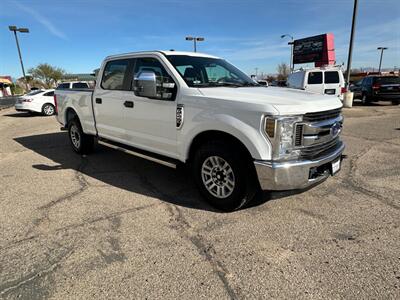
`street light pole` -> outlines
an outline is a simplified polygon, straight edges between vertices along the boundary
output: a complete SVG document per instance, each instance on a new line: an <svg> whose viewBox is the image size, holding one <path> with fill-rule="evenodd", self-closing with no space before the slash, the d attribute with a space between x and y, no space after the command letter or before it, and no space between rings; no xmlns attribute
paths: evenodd
<svg viewBox="0 0 400 300"><path fill-rule="evenodd" d="M187 36L185 39L188 41L193 41L194 45L194 52L197 52L197 42L204 41L204 37L197 37Z"/></svg>
<svg viewBox="0 0 400 300"><path fill-rule="evenodd" d="M283 34L285 35L281 35L281 38L289 37L292 40L287 44L291 46L290 61L290 71L292 74L294 69L293 56L293 50L294 40L293 36L292 36L288 34Z"/></svg>
<svg viewBox="0 0 400 300"><path fill-rule="evenodd" d="M352 22L351 34L350 38L349 49L348 57L347 68L346 80L345 85L347 89L349 84L350 78L351 66L352 58L353 42L354 38L355 26L357 14L358 0L354 0L354 4Z"/></svg>
<svg viewBox="0 0 400 300"><path fill-rule="evenodd" d="M24 67L22 57L18 39L17 35L17 31L23 33L29 33L29 29L27 28L18 28L15 26L9 26L9 30L13 32L15 37L16 43L20 61L21 66L23 75L25 82L26 87L28 90L28 85L27 81Z"/></svg>
<svg viewBox="0 0 400 300"><path fill-rule="evenodd" d="M380 75L381 72L381 68L383 53L383 51L389 49L386 47L378 47L377 50L381 50L380 61L379 66L379 70L378 71Z"/></svg>

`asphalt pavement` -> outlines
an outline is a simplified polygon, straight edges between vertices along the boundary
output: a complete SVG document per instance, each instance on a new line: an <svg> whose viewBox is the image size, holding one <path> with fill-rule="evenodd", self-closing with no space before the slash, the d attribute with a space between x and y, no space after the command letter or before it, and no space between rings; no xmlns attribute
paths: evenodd
<svg viewBox="0 0 400 300"><path fill-rule="evenodd" d="M265 193L251 207L232 213L220 213L205 204L185 170L177 171L97 145L95 153L85 156L75 154L69 145L66 133L59 130L59 125L53 117L32 116L9 109L0 110L0 298L7 299L255 299L263 298L338 299L400 299L400 107L383 103L366 107L357 106L344 111L345 119L343 138L347 146L342 168L339 174L306 191Z"/></svg>

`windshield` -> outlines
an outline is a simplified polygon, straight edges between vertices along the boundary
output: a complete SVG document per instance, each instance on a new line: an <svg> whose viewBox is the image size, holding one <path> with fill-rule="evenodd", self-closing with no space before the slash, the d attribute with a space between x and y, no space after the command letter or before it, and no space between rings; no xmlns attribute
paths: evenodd
<svg viewBox="0 0 400 300"><path fill-rule="evenodd" d="M26 94L27 95L31 96L39 94L45 91L41 90L34 90Z"/></svg>
<svg viewBox="0 0 400 300"><path fill-rule="evenodd" d="M188 85L190 87L205 87L228 86L234 87L249 86L260 86L241 71L223 59L204 57L200 57L181 55L167 55L168 59L179 73Z"/></svg>
<svg viewBox="0 0 400 300"><path fill-rule="evenodd" d="M392 76L394 77L376 77L375 79L375 83L384 84L400 84L400 77L396 77Z"/></svg>

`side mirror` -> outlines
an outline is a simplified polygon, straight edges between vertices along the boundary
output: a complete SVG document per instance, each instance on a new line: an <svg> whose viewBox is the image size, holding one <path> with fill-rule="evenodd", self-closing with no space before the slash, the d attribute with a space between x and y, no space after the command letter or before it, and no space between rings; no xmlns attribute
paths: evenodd
<svg viewBox="0 0 400 300"><path fill-rule="evenodd" d="M156 74L152 71L141 71L134 79L133 89L135 94L135 95L143 97L154 98L160 98L161 96L162 95L157 95L157 79Z"/></svg>
<svg viewBox="0 0 400 300"><path fill-rule="evenodd" d="M134 78L133 89L136 96L151 98L155 99L172 100L173 96L173 92L172 89L175 89L175 83L171 82L168 82L168 78L156 75L154 71L149 70L147 71L142 71Z"/></svg>

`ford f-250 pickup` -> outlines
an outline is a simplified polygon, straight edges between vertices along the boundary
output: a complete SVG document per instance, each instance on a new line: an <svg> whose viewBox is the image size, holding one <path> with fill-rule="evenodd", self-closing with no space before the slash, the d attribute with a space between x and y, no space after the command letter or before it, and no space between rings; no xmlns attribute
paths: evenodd
<svg viewBox="0 0 400 300"><path fill-rule="evenodd" d="M341 101L336 97L312 94L305 91L276 87L265 87L258 84L241 71L223 59L199 53L170 51L151 51L110 56L105 59L101 67L94 90L56 90L55 97L58 112L57 119L68 132L72 147L78 154L91 152L95 139L100 144L117 149L175 168L180 163L188 164L192 170L195 181L204 197L215 207L225 210L238 209L251 200L259 189L270 190L303 189L339 172L344 145L339 136L342 128Z"/></svg>

